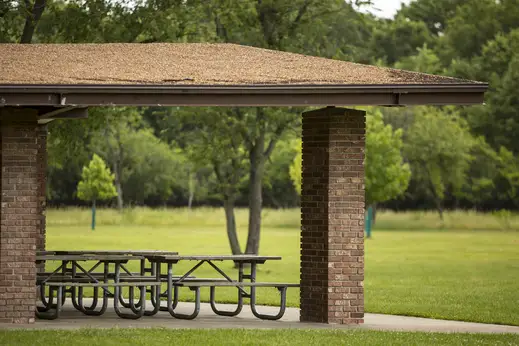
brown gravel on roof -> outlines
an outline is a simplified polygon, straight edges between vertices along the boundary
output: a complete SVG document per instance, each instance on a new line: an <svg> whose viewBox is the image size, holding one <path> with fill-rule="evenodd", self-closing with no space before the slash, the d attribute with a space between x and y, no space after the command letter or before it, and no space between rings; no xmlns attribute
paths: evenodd
<svg viewBox="0 0 519 346"><path fill-rule="evenodd" d="M431 84L476 83L469 81L417 73L334 60L231 44L209 44L160 43L154 44L35 44L28 45L0 44L0 84L116 84L197 85L201 86L214 85L286 85L290 84L311 85L336 85Z"/></svg>

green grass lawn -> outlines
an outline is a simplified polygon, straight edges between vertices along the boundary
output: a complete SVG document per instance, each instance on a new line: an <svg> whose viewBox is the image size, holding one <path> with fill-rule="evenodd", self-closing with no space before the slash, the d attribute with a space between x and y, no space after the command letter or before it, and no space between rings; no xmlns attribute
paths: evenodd
<svg viewBox="0 0 519 346"><path fill-rule="evenodd" d="M494 230L410 230L407 226L400 230L375 230L372 238L366 241L366 266L365 289L366 311L371 312L492 323L519 325L519 232ZM177 251L183 254L228 254L229 250L221 210L200 209L190 213L185 210L152 211L148 210L139 210L122 214L107 210L98 212L99 226L94 232L89 229L89 210L60 211L52 210L48 212L47 249L155 249ZM299 282L299 211L265 211L260 253L264 255L280 255L284 260L268 262L259 269L258 280L292 282ZM278 295L275 289L259 289L260 303L278 304ZM223 288L216 293L221 302L232 302L235 298L235 290ZM238 210L238 221L243 246L246 234L246 211ZM289 289L287 303L291 306L299 306L298 289ZM216 276L210 267L201 267L196 276ZM387 221L382 213L379 217L380 226L389 221L396 223L394 214L388 214ZM176 267L177 274L186 271L193 263L185 262ZM233 272L232 264L224 263L223 269ZM405 222L413 217L404 215ZM467 217L465 223L470 222L471 217ZM485 218L478 216L482 223ZM204 294L208 299L208 289ZM186 292L184 298L191 296Z"/></svg>
<svg viewBox="0 0 519 346"><path fill-rule="evenodd" d="M253 345L405 345L519 345L519 334L461 334L361 331L303 330L198 330L136 329L88 330L73 331L0 331L0 344L5 346L30 345L34 346L39 345L51 346L56 345L68 345L72 343L76 346L107 345Z"/></svg>

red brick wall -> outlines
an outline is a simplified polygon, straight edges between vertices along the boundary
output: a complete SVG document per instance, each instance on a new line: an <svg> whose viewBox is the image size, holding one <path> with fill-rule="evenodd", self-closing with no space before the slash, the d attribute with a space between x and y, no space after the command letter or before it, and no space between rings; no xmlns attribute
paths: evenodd
<svg viewBox="0 0 519 346"><path fill-rule="evenodd" d="M34 323L34 313L36 296L35 283L36 270L35 265L35 252L40 232L42 220L39 203L40 185L38 169L38 151L40 147L39 141L44 139L37 124L35 114L27 113L17 113L5 109L0 111L1 119L0 125L1 175L1 204L0 213L1 217L0 236L0 323Z"/></svg>
<svg viewBox="0 0 519 346"><path fill-rule="evenodd" d="M301 294L300 299L301 321L349 324L363 323L364 309L364 293L363 289L364 271L364 178L365 112L361 111L337 108L327 108L303 114L303 156L301 209L302 215L301 248Z"/></svg>

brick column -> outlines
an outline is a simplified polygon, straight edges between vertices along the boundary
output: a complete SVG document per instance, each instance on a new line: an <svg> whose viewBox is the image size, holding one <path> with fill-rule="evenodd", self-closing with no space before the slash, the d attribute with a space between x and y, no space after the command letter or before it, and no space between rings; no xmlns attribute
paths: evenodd
<svg viewBox="0 0 519 346"><path fill-rule="evenodd" d="M363 289L364 271L364 182L365 112L361 111L329 107L324 109L303 113L303 154L301 210L302 214L301 259L300 281L301 285L300 306L300 321L347 324L356 324L363 323L364 311L364 293Z"/></svg>
<svg viewBox="0 0 519 346"><path fill-rule="evenodd" d="M38 153L41 148L40 141L42 140L41 131L37 123L35 110L26 109L0 108L0 122L1 194L0 256L0 322L7 323L33 323L36 300L35 279L36 279L35 254L37 243L40 237L42 219L40 203L41 186L39 182L40 176L38 165L41 160Z"/></svg>
<svg viewBox="0 0 519 346"><path fill-rule="evenodd" d="M47 125L41 125L38 127L37 138L37 176L39 190L38 193L38 211L37 213L40 217L40 222L39 237L36 245L38 250L42 251L46 249L46 193L47 171ZM38 269L44 269L42 267Z"/></svg>

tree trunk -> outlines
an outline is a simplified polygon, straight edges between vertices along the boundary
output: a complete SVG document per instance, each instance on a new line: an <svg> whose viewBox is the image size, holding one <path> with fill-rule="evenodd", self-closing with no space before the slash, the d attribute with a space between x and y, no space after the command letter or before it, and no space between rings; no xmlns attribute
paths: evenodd
<svg viewBox="0 0 519 346"><path fill-rule="evenodd" d="M442 221L444 221L444 212L442 202L439 198L435 198L435 201L437 209L439 213L440 219Z"/></svg>
<svg viewBox="0 0 519 346"><path fill-rule="evenodd" d="M188 180L189 178L188 187L189 189L188 206L189 211L192 207L192 203L194 198L195 188L195 178L194 178L192 173L190 171Z"/></svg>
<svg viewBox="0 0 519 346"><path fill-rule="evenodd" d="M444 218L443 215L443 198L440 198L439 194L437 193L436 188L432 181L431 176L432 176L429 170L426 167L429 178L429 182L434 201L436 205L436 208L439 213L440 218L443 223Z"/></svg>
<svg viewBox="0 0 519 346"><path fill-rule="evenodd" d="M91 229L94 230L95 230L96 222L96 202L95 198L92 202L92 212Z"/></svg>
<svg viewBox="0 0 519 346"><path fill-rule="evenodd" d="M29 0L25 0L25 4L27 12L26 19L22 35L19 43L23 43L27 44L32 42L32 40L36 26L41 17L46 5L46 0L36 0L31 10L31 3Z"/></svg>
<svg viewBox="0 0 519 346"><path fill-rule="evenodd" d="M189 190L188 206L189 211L192 207L192 203L194 198L194 194L192 190L190 192Z"/></svg>
<svg viewBox="0 0 519 346"><path fill-rule="evenodd" d="M236 224L234 210L234 200L228 199L226 198L224 201L224 208L226 220L226 225L227 233L231 249L233 255L237 255L242 254L240 246L236 228Z"/></svg>
<svg viewBox="0 0 519 346"><path fill-rule="evenodd" d="M116 188L117 196L117 207L119 211L122 211L124 206L123 203L123 193L121 183L120 175L117 162L118 161L114 160L113 167L115 179L114 184Z"/></svg>
<svg viewBox="0 0 519 346"><path fill-rule="evenodd" d="M248 236L246 250L246 254L258 254L259 252L260 237L262 202L262 182L264 170L264 159L263 155L264 145L264 136L259 136L255 146L251 151L250 158L250 168L249 191L249 215Z"/></svg>
<svg viewBox="0 0 519 346"><path fill-rule="evenodd" d="M377 205L378 204L374 203L372 205L371 203L372 211L372 225L374 225L376 221L377 209Z"/></svg>

